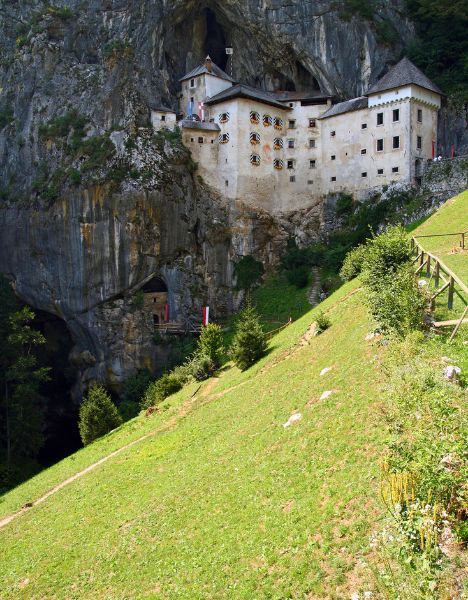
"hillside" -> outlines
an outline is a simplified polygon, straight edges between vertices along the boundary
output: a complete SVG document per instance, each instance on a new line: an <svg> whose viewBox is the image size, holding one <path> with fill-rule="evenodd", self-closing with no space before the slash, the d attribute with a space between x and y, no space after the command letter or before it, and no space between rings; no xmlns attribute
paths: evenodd
<svg viewBox="0 0 468 600"><path fill-rule="evenodd" d="M126 445L133 444L24 512L0 529L0 586L2 598L349 598L352 593L372 589L373 577L364 562L373 559L368 540L385 514L379 499L379 464L389 437L382 413L384 372L381 367L389 348L365 337L373 328L366 311L362 288L353 280L274 337L268 355L243 374L234 367L225 368L218 378L188 386L164 402L152 416L141 416L0 498L0 518L19 510L70 477ZM319 310L327 311L332 326L317 338L306 335ZM415 233L444 225L452 205L448 203ZM296 411L303 417L288 428L282 427ZM452 346L450 351L463 357L460 346Z"/></svg>

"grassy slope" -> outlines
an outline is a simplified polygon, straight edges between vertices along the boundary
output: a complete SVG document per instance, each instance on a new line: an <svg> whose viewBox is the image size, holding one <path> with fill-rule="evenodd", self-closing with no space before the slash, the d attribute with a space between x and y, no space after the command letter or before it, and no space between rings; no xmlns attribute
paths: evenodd
<svg viewBox="0 0 468 600"><path fill-rule="evenodd" d="M194 399L189 399L195 388L188 388L166 402L168 410L148 419L140 418L103 441L94 444L9 493L1 507L6 513L49 489L51 483L89 463L110 448L169 420L165 431L126 451L56 494L0 531L0 587L4 597L100 597L229 598L328 596L340 598L355 586L353 578L377 512L377 461L385 436L377 417L378 372L373 360L376 350L363 341L370 326L355 283L348 284L326 301L334 326L303 348L295 343L313 320L314 310L275 337L271 353L248 372L228 369L219 380L210 380ZM296 409L304 415L301 421L287 430L281 426ZM338 390L326 400L318 401L323 390ZM334 365L334 370L319 378L321 368Z"/></svg>
<svg viewBox="0 0 468 600"><path fill-rule="evenodd" d="M414 235L429 235L439 233L468 232L468 190L445 203L441 209L428 219L413 232ZM437 237L421 238L419 241L426 250L439 256L447 266L455 271L465 282L468 281L468 262L467 258L468 248L468 235L467 233L465 244L467 249L464 255L457 253L453 253L453 249L458 247L460 237Z"/></svg>

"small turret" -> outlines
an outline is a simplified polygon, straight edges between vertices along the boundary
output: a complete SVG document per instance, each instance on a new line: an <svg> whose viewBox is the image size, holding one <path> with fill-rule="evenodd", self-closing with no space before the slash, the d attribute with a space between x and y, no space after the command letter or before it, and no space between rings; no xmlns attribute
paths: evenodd
<svg viewBox="0 0 468 600"><path fill-rule="evenodd" d="M212 73L213 63L211 58L208 54L205 60L205 65L208 72L208 73Z"/></svg>

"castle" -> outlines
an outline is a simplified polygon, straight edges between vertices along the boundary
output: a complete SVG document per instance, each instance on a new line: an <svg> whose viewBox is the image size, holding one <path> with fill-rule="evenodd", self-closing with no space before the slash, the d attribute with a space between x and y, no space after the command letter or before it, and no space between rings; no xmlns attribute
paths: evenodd
<svg viewBox="0 0 468 600"><path fill-rule="evenodd" d="M442 91L405 57L361 97L334 104L332 96L315 91L305 92L269 92L237 83L208 57L204 63L181 78L180 112L186 116L177 123L181 128L183 142L191 151L202 179L228 200L245 202L275 214L308 208L329 194L348 192L362 200L383 186L394 183L418 184L426 162L435 156L437 145L437 123ZM152 124L155 129L176 127L176 112L162 108L152 111Z"/></svg>

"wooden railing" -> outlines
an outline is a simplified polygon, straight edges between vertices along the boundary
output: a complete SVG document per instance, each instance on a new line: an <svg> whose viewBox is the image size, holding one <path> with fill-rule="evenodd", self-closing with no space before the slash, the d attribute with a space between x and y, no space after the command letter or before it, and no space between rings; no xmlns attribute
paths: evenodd
<svg viewBox="0 0 468 600"><path fill-rule="evenodd" d="M448 309L453 309L453 302L455 293L461 299L465 306L465 308L460 318L453 320L434 322L434 326L439 328L444 327L455 326L450 337L450 342L454 338L462 323L468 322L467 314L468 310L468 286L449 268L445 264L439 257L425 250L417 240L417 238L428 237L434 236L413 236L411 242L413 251L416 255L412 263L417 265L416 274L424 272L427 277L434 280L435 290L430 299L431 309L433 310L435 306L435 299L441 294L447 290L448 293L447 304ZM460 246L464 249L464 240L466 231L462 233L446 234L434 234L438 237L452 235L461 236Z"/></svg>
<svg viewBox="0 0 468 600"><path fill-rule="evenodd" d="M280 327L273 330L267 332L265 335L268 340L275 335L288 326L292 323L292 318L290 317L288 321Z"/></svg>
<svg viewBox="0 0 468 600"><path fill-rule="evenodd" d="M199 334L201 330L201 325L185 323L173 322L168 322L166 323L154 325L155 332L166 335L178 335Z"/></svg>

